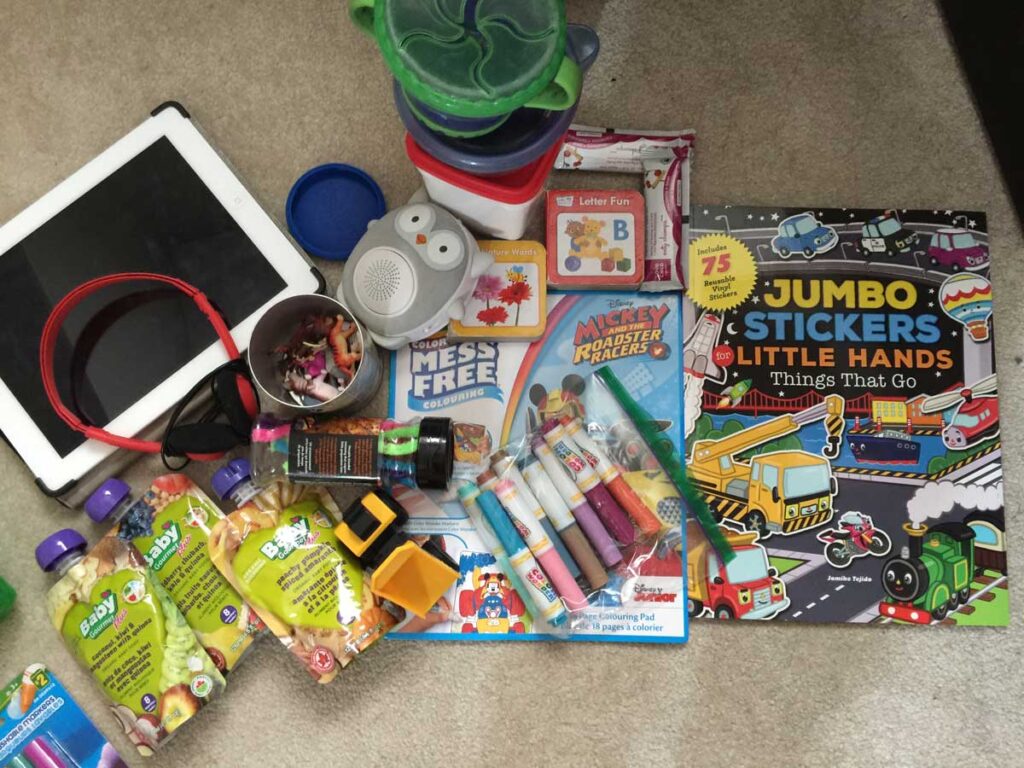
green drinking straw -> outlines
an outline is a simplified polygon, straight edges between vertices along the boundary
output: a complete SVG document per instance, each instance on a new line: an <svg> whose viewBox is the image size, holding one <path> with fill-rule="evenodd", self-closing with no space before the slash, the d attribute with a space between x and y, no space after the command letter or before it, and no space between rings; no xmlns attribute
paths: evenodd
<svg viewBox="0 0 1024 768"><path fill-rule="evenodd" d="M670 442L659 438L654 419L629 394L610 368L604 366L596 371L595 375L606 385L615 399L633 422L646 445L655 456L673 484L679 492L685 508L698 522L712 546L725 563L731 562L735 557L734 551L712 516L705 500L695 488L687 476L679 455Z"/></svg>

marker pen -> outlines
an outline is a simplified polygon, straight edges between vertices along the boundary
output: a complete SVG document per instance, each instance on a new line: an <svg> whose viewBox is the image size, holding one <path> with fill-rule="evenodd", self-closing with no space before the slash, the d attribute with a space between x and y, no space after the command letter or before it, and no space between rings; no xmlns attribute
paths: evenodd
<svg viewBox="0 0 1024 768"><path fill-rule="evenodd" d="M594 470L586 460L576 444L557 420L551 419L541 428L544 438L556 456L574 479L612 537L622 546L631 545L635 539L635 530L627 515L611 496Z"/></svg>
<svg viewBox="0 0 1024 768"><path fill-rule="evenodd" d="M543 610L549 607L549 601L538 603L533 592L522 579L510 560L506 550L497 537L494 530L484 517L477 500L482 493L472 482L466 482L457 490L460 500L483 544L495 559L497 566L523 601L527 611L537 621L543 621ZM518 545L525 550L525 544L519 539ZM499 511L503 513L499 506Z"/></svg>
<svg viewBox="0 0 1024 768"><path fill-rule="evenodd" d="M546 512L549 519L558 531L559 536L570 551L591 588L599 589L607 583L608 577L603 565L577 524L571 513L537 458L531 454L522 461L521 472L527 484Z"/></svg>
<svg viewBox="0 0 1024 768"><path fill-rule="evenodd" d="M20 756L29 762L33 768L66 768L65 763L42 737L37 737L27 744Z"/></svg>
<svg viewBox="0 0 1024 768"><path fill-rule="evenodd" d="M562 417L561 424L580 449L583 455L595 470L614 498L627 513L644 535L657 535L662 527L660 520L647 506L627 483L617 468L609 459L605 453L589 435L580 420Z"/></svg>
<svg viewBox="0 0 1024 768"><path fill-rule="evenodd" d="M496 485L495 492L509 516L555 588L563 598L570 609L577 610L586 608L588 603L580 588L571 575L530 508L524 501L514 483L509 480L501 480Z"/></svg>
<svg viewBox="0 0 1024 768"><path fill-rule="evenodd" d="M474 498L484 517L508 554L509 561L514 571L526 587L520 594L524 601L531 600L538 609L534 616L539 617L556 627L564 624L569 620L565 606L535 558L520 536L517 530L493 492L486 490L482 491L478 491ZM463 493L463 489L459 489L460 497ZM467 496L472 494L467 488Z"/></svg>
<svg viewBox="0 0 1024 768"><path fill-rule="evenodd" d="M543 506L535 496L512 458L504 450L500 450L491 455L490 461L491 467L499 479L508 479L514 484L525 505L531 509L561 558L565 563L573 579L578 580L582 577L581 569L556 531L556 527L548 517Z"/></svg>
<svg viewBox="0 0 1024 768"><path fill-rule="evenodd" d="M568 474L542 437L533 438L532 449L558 493L570 510L582 530L607 567L612 567L623 561L617 545L575 482Z"/></svg>

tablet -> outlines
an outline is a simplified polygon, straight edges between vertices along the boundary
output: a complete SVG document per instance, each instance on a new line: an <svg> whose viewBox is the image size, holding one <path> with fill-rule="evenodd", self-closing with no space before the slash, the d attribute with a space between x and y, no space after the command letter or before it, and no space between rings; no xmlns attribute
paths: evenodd
<svg viewBox="0 0 1024 768"><path fill-rule="evenodd" d="M70 430L54 413L43 391L38 365L40 332L51 309L69 290L92 278L117 272L144 271L174 275L200 288L226 318L239 349L246 349L255 320L273 303L291 295L322 291L323 279L250 194L179 104L171 103L155 110L151 117L0 229L0 430L49 495L61 495L117 450ZM60 396L86 420L118 434L136 435L161 418L196 382L228 358L208 321L186 295L143 282L101 291L74 310L65 323L54 361Z"/></svg>

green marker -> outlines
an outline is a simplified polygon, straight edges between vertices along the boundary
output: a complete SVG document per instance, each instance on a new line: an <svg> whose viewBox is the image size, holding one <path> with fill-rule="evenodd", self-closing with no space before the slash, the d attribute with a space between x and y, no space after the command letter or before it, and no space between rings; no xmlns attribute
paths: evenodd
<svg viewBox="0 0 1024 768"><path fill-rule="evenodd" d="M735 553L711 515L706 502L693 486L686 474L683 463L678 453L669 442L659 438L654 419L629 394L610 368L606 366L597 370L595 374L608 388L614 398L634 423L641 437L680 494L686 512L697 520L711 544L725 563L731 562L735 557Z"/></svg>

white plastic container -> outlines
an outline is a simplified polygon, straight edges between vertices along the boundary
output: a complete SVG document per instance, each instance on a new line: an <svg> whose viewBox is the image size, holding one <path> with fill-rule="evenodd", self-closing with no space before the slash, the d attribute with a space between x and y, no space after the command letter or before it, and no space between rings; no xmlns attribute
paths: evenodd
<svg viewBox="0 0 1024 768"><path fill-rule="evenodd" d="M478 233L508 240L518 240L522 237L532 216L542 207L545 185L562 142L556 142L549 151L532 163L515 171L495 176L480 176L470 174L441 162L425 151L407 133L406 138L407 154L422 176L425 188L431 200L456 215L471 229Z"/></svg>

